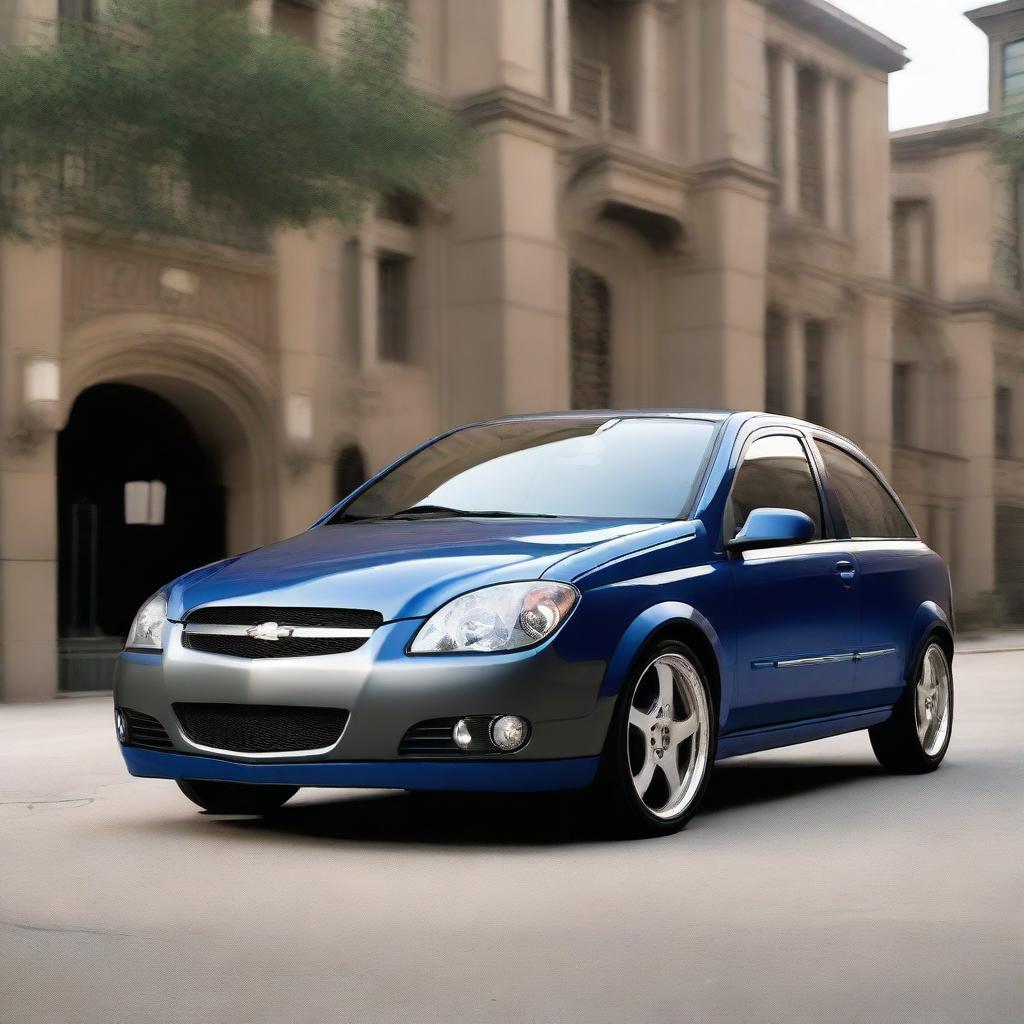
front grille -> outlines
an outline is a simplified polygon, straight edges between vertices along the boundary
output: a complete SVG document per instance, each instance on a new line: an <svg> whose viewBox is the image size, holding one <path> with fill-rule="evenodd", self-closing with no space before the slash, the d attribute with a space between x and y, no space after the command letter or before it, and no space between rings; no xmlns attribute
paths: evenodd
<svg viewBox="0 0 1024 1024"><path fill-rule="evenodd" d="M364 645L370 633L383 624L383 615L377 611L358 609L308 608L263 606L208 606L194 609L186 616L183 644L188 649L206 653L250 659L307 657L349 653ZM247 629L270 622L295 631L296 635L272 639L247 636ZM345 631L361 631L363 635L336 635Z"/></svg>
<svg viewBox="0 0 1024 1024"><path fill-rule="evenodd" d="M158 720L148 715L126 708L120 708L127 724L126 745L154 749L170 749L174 746L165 729Z"/></svg>
<svg viewBox="0 0 1024 1024"><path fill-rule="evenodd" d="M185 622L189 624L204 624L249 626L270 621L293 627L314 627L376 629L383 623L383 615L377 611L353 609L283 607L249 606L207 606L194 609L187 614Z"/></svg>
<svg viewBox="0 0 1024 1024"><path fill-rule="evenodd" d="M247 636L237 636L218 634L184 633L183 640L184 647L201 652L243 658L256 659L300 657L348 653L364 645L367 639L362 637L289 638L272 641L254 639Z"/></svg>
<svg viewBox="0 0 1024 1024"><path fill-rule="evenodd" d="M341 736L348 718L348 711L333 708L245 705L206 703L175 703L173 707L185 735L194 743L222 750L244 753L264 753L314 750L333 746Z"/></svg>

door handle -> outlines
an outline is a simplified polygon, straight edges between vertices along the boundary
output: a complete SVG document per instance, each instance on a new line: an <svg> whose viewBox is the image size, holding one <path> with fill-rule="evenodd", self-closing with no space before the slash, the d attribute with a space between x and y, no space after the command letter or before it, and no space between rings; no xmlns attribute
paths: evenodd
<svg viewBox="0 0 1024 1024"><path fill-rule="evenodd" d="M853 562L848 560L840 560L834 564L834 570L845 584L852 584L855 579L857 570Z"/></svg>

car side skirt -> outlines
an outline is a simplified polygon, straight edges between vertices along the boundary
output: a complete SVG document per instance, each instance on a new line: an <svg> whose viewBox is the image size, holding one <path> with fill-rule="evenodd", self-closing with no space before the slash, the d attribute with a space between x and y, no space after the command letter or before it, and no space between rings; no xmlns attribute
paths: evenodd
<svg viewBox="0 0 1024 1024"><path fill-rule="evenodd" d="M132 776L173 779L194 779L240 783L333 788L384 788L443 791L520 792L581 789L592 784L597 775L599 756L542 761L513 760L505 761L392 761L273 763L245 763L215 758L122 746L122 753L129 772Z"/></svg>
<svg viewBox="0 0 1024 1024"><path fill-rule="evenodd" d="M824 716L806 720L782 723L770 726L734 732L720 737L716 756L719 760L739 755L812 741L844 733L866 729L885 721L893 714L893 705L888 705L845 714Z"/></svg>

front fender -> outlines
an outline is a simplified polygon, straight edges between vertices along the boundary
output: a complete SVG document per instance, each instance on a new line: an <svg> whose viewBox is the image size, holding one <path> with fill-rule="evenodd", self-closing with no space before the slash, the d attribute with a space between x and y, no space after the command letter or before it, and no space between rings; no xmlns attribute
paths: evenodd
<svg viewBox="0 0 1024 1024"><path fill-rule="evenodd" d="M919 606L913 617L904 670L904 677L907 682L914 680L926 646L936 632L941 631L953 637L953 629L948 615L944 609L933 601L926 601Z"/></svg>
<svg viewBox="0 0 1024 1024"><path fill-rule="evenodd" d="M615 696L627 680L635 661L652 636L664 627L679 623L698 630L708 642L716 659L721 687L720 702L720 721L724 721L730 705L732 675L731 666L726 659L722 643L715 629L704 615L691 605L680 602L664 602L649 607L633 619L624 632L607 664L600 692L601 696Z"/></svg>

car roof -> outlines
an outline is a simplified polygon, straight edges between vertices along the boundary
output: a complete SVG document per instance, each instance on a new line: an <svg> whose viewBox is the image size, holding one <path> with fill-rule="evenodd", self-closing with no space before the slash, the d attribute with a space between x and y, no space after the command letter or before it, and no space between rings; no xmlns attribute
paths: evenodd
<svg viewBox="0 0 1024 1024"><path fill-rule="evenodd" d="M467 425L472 426L537 420L568 419L659 418L699 419L720 422L728 420L745 421L759 419L772 423L782 423L807 429L814 428L814 424L793 417L749 410L679 408L639 408L635 409L593 409L563 410L540 413L518 414L490 419Z"/></svg>

